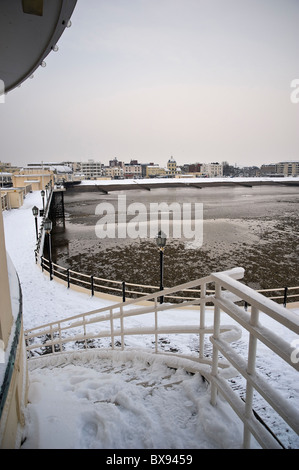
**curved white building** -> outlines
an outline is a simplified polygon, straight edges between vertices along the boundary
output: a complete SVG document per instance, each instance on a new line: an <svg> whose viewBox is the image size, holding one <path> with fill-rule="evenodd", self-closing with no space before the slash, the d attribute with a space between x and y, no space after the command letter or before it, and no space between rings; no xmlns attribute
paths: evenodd
<svg viewBox="0 0 299 470"><path fill-rule="evenodd" d="M76 4L76 0L11 0L0 4L0 29L1 33L0 50L1 75L0 80L0 100L4 100L4 94L11 91L29 77L39 66L43 65L43 60L56 46L58 40L67 26ZM19 447L24 423L23 411L27 401L27 373L22 320L22 295L17 274L10 260L6 255L2 211L0 206L0 448L9 449Z"/></svg>

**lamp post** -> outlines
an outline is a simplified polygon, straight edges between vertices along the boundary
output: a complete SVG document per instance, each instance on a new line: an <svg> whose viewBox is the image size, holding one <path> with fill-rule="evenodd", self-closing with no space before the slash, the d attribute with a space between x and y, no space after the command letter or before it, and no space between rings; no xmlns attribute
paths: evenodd
<svg viewBox="0 0 299 470"><path fill-rule="evenodd" d="M45 208L44 200L45 196L45 192L43 189L41 192L43 207L43 211Z"/></svg>
<svg viewBox="0 0 299 470"><path fill-rule="evenodd" d="M51 239L52 221L48 218L47 218L44 223L44 228L46 232L48 235L48 242L49 260L49 266L50 280L52 280L53 279L52 274L52 264L51 245Z"/></svg>
<svg viewBox="0 0 299 470"><path fill-rule="evenodd" d="M163 282L164 259L163 259L165 244L166 246L167 237L166 235L161 229L156 237L156 242L158 247L160 251L160 288L161 292L164 289ZM164 300L163 296L161 296L160 299L160 304L162 304Z"/></svg>
<svg viewBox="0 0 299 470"><path fill-rule="evenodd" d="M35 217L35 222L36 236L36 240L38 240L38 229L37 218L39 211L39 210L35 205L32 209L33 216Z"/></svg>

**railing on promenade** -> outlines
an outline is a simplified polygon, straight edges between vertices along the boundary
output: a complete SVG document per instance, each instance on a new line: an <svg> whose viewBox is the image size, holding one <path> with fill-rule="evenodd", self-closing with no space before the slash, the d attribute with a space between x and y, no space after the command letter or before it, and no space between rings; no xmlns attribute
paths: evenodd
<svg viewBox="0 0 299 470"><path fill-rule="evenodd" d="M92 296L97 292L106 293L118 296L122 298L123 302L128 298L136 297L153 293L160 290L159 286L151 285L146 285L116 280L102 278L92 275L80 273L52 262L50 267L50 261L46 257L40 256L40 264L43 270L51 273L51 277L55 277L65 282L66 286L69 288L72 286L79 286L87 290ZM284 305L299 300L299 286L294 287L290 287L256 290L268 298ZM198 298L200 294L200 289L193 289L189 288L181 292L178 292L174 295L165 295L164 298L172 301L179 301ZM249 307L246 301L244 303L245 309ZM211 289L208 293L215 293Z"/></svg>
<svg viewBox="0 0 299 470"><path fill-rule="evenodd" d="M197 299L185 300L178 304L159 304L160 292L122 302L46 324L25 331L26 346L29 356L39 355L46 351L53 354L71 351L77 348L102 347L124 351L132 335L152 335L154 340L149 342L154 349L154 354L163 354L164 359L171 367L180 365L192 372L198 372L208 380L212 406L218 403L218 394L222 395L243 422L243 447L247 448L251 446L252 435L263 448L281 448L279 441L257 417L255 408L257 394L265 400L267 406L276 412L295 433L299 434L299 411L283 396L278 393L276 382L274 388L269 381L269 372L257 362L257 343L262 343L275 358L273 364L282 359L284 370L288 367L299 372L299 362L293 360L294 352L291 343L284 339L285 335L276 334L277 326L289 333L299 335L299 316L251 289L238 281L243 277L244 269L236 268L226 272L212 274L207 277L164 290L162 295L168 297L189 289L199 289L201 293ZM171 350L167 353L160 348L159 335L167 335L193 334L197 336L199 345L188 354L182 355ZM195 320L191 325L186 324L185 315L175 315L176 321L166 314L183 307L194 307ZM240 397L230 380L238 375L245 381L245 398ZM247 349L235 347L243 331L247 331L249 336ZM233 325L221 324L220 312L225 312L233 321ZM128 325L129 318L146 315L146 321L134 322ZM247 311L236 304L241 300L251 306ZM213 287L214 295L207 295L208 287ZM269 327L265 319L274 323L274 327ZM207 308L206 304L212 304L213 308ZM290 395L292 386L297 385L290 383Z"/></svg>
<svg viewBox="0 0 299 470"><path fill-rule="evenodd" d="M135 298L154 293L160 290L158 286L152 285L146 285L122 281L107 279L81 273L72 270L61 266L55 263L51 263L51 267L48 259L41 257L40 262L42 270L46 270L51 276L64 281L65 285L69 288L72 286L78 286L88 291L92 296L97 292L111 294L122 298L123 302L130 298ZM200 289L185 289L181 292L178 292L174 295L163 295L163 299L175 299L179 301L198 298L200 294Z"/></svg>

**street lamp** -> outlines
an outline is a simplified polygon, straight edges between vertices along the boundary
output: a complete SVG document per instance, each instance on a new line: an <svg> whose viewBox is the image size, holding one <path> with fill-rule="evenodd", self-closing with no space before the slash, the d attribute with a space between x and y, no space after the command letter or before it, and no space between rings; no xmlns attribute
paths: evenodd
<svg viewBox="0 0 299 470"><path fill-rule="evenodd" d="M51 238L52 222L48 217L44 222L44 229L48 235L48 242L49 260L49 266L50 280L52 280L53 279L52 274L52 264L51 245Z"/></svg>
<svg viewBox="0 0 299 470"><path fill-rule="evenodd" d="M38 229L37 218L39 211L39 210L35 205L32 209L33 216L35 217L35 222L36 236L37 241L38 239Z"/></svg>
<svg viewBox="0 0 299 470"><path fill-rule="evenodd" d="M167 238L166 234L162 231L160 230L158 233L157 237L156 235L156 242L158 247L160 251L160 288L161 292L164 288L163 285L163 259L164 249L166 244ZM162 295L160 298L160 304L162 304L164 299Z"/></svg>
<svg viewBox="0 0 299 470"><path fill-rule="evenodd" d="M45 208L44 199L45 195L45 191L43 189L41 192L43 207L43 211Z"/></svg>

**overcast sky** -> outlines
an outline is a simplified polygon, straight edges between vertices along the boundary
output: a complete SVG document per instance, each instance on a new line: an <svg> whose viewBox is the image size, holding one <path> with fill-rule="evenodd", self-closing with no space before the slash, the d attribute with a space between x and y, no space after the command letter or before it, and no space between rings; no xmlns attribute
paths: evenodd
<svg viewBox="0 0 299 470"><path fill-rule="evenodd" d="M33 77L7 95L4 103L0 104L0 160L18 165L41 161L85 161L92 159L106 163L114 157L126 162L136 158L141 162L154 162L164 166L172 155L178 163L227 161L231 164L254 165L285 160L299 160L299 105L291 102L291 81L299 77L299 0L78 0L72 19L72 28L66 29L58 44L60 51L51 53L46 59L47 66L36 71Z"/></svg>

